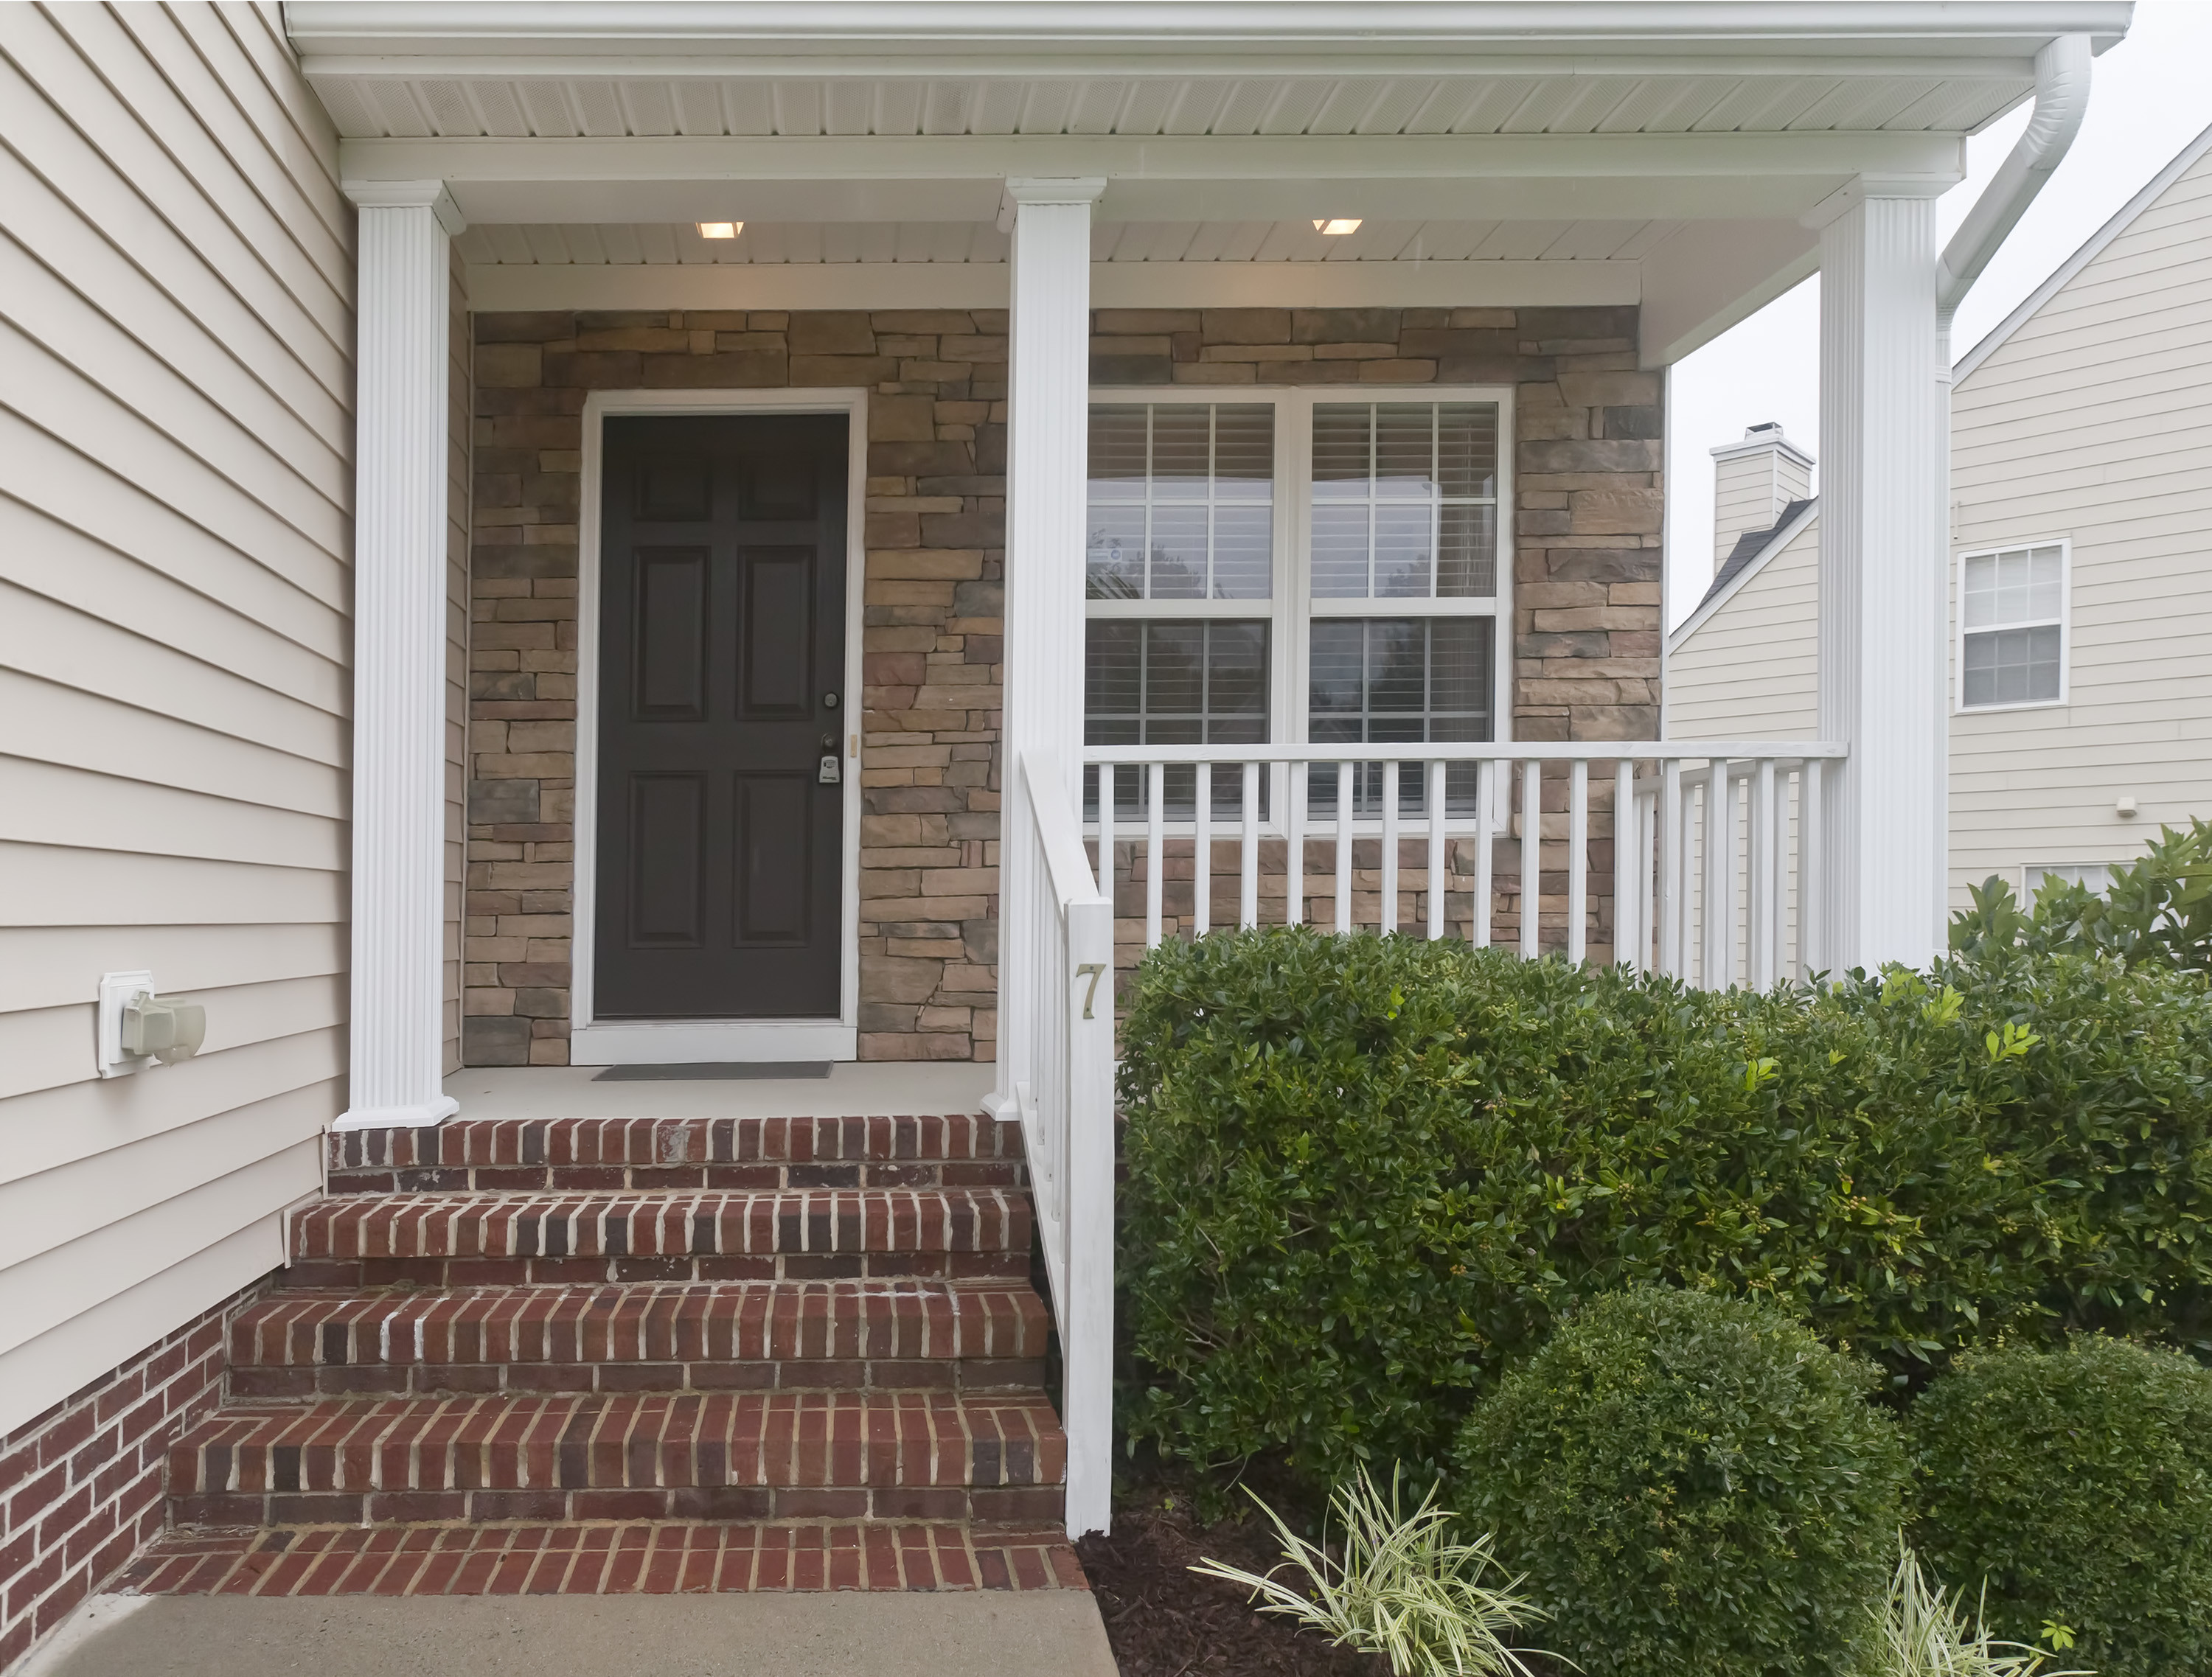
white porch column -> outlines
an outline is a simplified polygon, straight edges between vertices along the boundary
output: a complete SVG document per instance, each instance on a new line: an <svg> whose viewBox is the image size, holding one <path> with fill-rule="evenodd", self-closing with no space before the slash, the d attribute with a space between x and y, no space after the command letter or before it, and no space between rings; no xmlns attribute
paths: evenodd
<svg viewBox="0 0 2212 1677"><path fill-rule="evenodd" d="M1825 789L1826 866L1822 942L1813 963L1837 971L1893 961L1923 966L1943 947L1947 758L1946 587L1941 501L1947 445L1937 381L1936 185L1861 182L1837 195L1821 211L1821 439L1819 716L1821 737L1849 744L1850 758L1830 767Z"/></svg>
<svg viewBox="0 0 2212 1677"><path fill-rule="evenodd" d="M1018 767L1023 752L1039 749L1055 751L1069 773L1068 799L1079 798L1081 770L1091 236L1092 209L1106 185L1102 178L1008 180L1005 193L1012 212L1010 355L1001 757L1002 832L1024 833L1030 821L1029 789ZM1031 846L1010 840L1000 846L997 1104L1003 1115L1013 1115L1015 1084L1027 1079L1030 1024L1039 1007L1056 1006L1031 971L1025 929L1008 922L1029 900Z"/></svg>
<svg viewBox="0 0 2212 1677"><path fill-rule="evenodd" d="M338 1128L435 1124L457 1109L442 1091L442 990L449 236L462 225L440 181L349 183L346 192L358 206L356 507L349 1094Z"/></svg>

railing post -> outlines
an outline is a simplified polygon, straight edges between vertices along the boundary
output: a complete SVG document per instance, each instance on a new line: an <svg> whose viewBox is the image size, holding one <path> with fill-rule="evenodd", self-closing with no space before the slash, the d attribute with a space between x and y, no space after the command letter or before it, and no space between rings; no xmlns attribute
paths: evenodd
<svg viewBox="0 0 2212 1677"><path fill-rule="evenodd" d="M1069 969L1053 982L1068 1007L1066 1285L1062 1318L1063 1411L1068 1448L1065 1520L1071 1536L1111 1527L1115 1164L1114 1094L1113 917L1110 903L1071 903L1067 912ZM1103 965L1103 979L1095 988L1077 976L1081 968Z"/></svg>

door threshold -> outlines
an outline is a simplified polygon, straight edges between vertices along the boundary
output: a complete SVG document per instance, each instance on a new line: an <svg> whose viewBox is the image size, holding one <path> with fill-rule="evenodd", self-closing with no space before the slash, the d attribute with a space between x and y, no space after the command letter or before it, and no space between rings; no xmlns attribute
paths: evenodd
<svg viewBox="0 0 2212 1677"><path fill-rule="evenodd" d="M663 1020L594 1022L574 1027L570 1037L570 1063L587 1066L806 1064L856 1060L858 1027L836 1020Z"/></svg>

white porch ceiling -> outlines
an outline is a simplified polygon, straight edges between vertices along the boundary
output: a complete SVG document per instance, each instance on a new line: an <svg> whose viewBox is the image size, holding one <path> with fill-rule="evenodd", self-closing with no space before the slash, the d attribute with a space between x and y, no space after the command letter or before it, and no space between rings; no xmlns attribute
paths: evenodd
<svg viewBox="0 0 2212 1677"><path fill-rule="evenodd" d="M1461 263L1636 261L1681 225L1668 222L1366 222L1352 235L1317 234L1309 221L1227 222L1100 222L1092 232L1092 260L1098 263ZM456 241L464 261L483 266L547 265L611 266L904 264L1003 264L1007 258L1008 237L988 223L950 222L748 222L739 238L724 240L702 240L693 223L471 225Z"/></svg>
<svg viewBox="0 0 2212 1677"><path fill-rule="evenodd" d="M355 138L1086 136L1334 137L1425 135L1856 132L1972 132L2033 90L2032 75L1638 74L985 78L489 77L320 72L310 63L308 76L343 137Z"/></svg>

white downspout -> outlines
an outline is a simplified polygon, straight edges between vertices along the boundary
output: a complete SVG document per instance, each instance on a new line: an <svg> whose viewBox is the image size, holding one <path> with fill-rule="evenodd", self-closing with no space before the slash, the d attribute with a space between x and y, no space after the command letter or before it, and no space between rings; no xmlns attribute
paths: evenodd
<svg viewBox="0 0 2212 1677"><path fill-rule="evenodd" d="M1935 583L1935 609L1945 631L1938 639L1943 676L1937 687L1944 696L1934 720L1938 792L1935 856L1940 905L1948 903L1948 756L1950 624L1953 522L1950 490L1952 367L1951 338L1954 314L1964 297L2064 159L2081 125L2091 90L2093 52L2087 34L2068 34L2050 40L2037 54L2035 102L2027 128L1944 249L1936 267L1937 373L1941 447L1938 552L1944 557ZM1947 946L1946 929L1939 923L1934 945L1939 952Z"/></svg>

